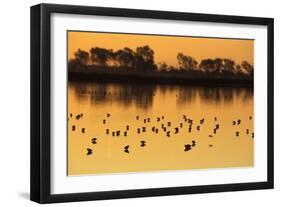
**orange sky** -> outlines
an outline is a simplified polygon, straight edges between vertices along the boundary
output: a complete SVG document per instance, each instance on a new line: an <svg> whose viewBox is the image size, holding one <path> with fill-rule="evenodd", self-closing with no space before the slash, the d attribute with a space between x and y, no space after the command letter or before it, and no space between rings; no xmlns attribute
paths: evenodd
<svg viewBox="0 0 281 207"><path fill-rule="evenodd" d="M88 51L93 47L100 47L116 50L128 47L135 50L136 47L141 46L148 45L155 51L155 63L164 62L164 61L169 65L177 66L177 54L181 52L187 55L194 57L198 62L206 58L214 58L218 57L225 58L231 58L237 63L241 63L241 61L246 60L252 64L254 61L254 40L223 39L215 38L200 38L171 36L149 35L123 34L86 32L80 32L68 31L68 59L74 58L74 53L79 48Z"/></svg>

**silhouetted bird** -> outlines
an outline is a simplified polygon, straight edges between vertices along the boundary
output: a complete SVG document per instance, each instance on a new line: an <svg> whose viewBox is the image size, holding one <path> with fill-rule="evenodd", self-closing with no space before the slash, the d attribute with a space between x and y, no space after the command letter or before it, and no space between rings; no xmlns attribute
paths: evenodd
<svg viewBox="0 0 281 207"><path fill-rule="evenodd" d="M213 147L213 145L211 144L209 144L209 147Z"/></svg>
<svg viewBox="0 0 281 207"><path fill-rule="evenodd" d="M158 133L158 128L156 128L155 131L155 133Z"/></svg>
<svg viewBox="0 0 281 207"><path fill-rule="evenodd" d="M82 128L82 133L85 133L85 128Z"/></svg>
<svg viewBox="0 0 281 207"><path fill-rule="evenodd" d="M96 143L97 138L92 138L91 142L93 143L91 144L97 144L97 141Z"/></svg>
<svg viewBox="0 0 281 207"><path fill-rule="evenodd" d="M110 117L110 115L111 114L107 113L107 117Z"/></svg>
<svg viewBox="0 0 281 207"><path fill-rule="evenodd" d="M109 134L109 129L106 129L106 134Z"/></svg>
<svg viewBox="0 0 281 207"><path fill-rule="evenodd" d="M150 118L147 118L147 122L150 122Z"/></svg>
<svg viewBox="0 0 281 207"><path fill-rule="evenodd" d="M249 116L249 120L252 120L252 116Z"/></svg>
<svg viewBox="0 0 281 207"><path fill-rule="evenodd" d="M142 127L142 132L146 132L146 127Z"/></svg>
<svg viewBox="0 0 281 207"><path fill-rule="evenodd" d="M72 127L72 131L75 131L76 127L74 124Z"/></svg>
<svg viewBox="0 0 281 207"><path fill-rule="evenodd" d="M192 128L189 128L189 134L191 132Z"/></svg>
<svg viewBox="0 0 281 207"><path fill-rule="evenodd" d="M183 127L183 123L180 123L180 127L182 128Z"/></svg>
<svg viewBox="0 0 281 207"><path fill-rule="evenodd" d="M236 135L237 136L239 136L239 132L237 130Z"/></svg>
<svg viewBox="0 0 281 207"><path fill-rule="evenodd" d="M170 137L170 131L167 131L166 134L167 137Z"/></svg>
<svg viewBox="0 0 281 207"><path fill-rule="evenodd" d="M198 124L197 128L198 132L200 130L200 126Z"/></svg>
<svg viewBox="0 0 281 207"><path fill-rule="evenodd" d="M141 143L140 147L141 146L142 147L146 146L146 141L142 141L144 140L140 141Z"/></svg>
<svg viewBox="0 0 281 207"><path fill-rule="evenodd" d="M216 129L219 129L219 126L221 125L217 124L216 125Z"/></svg>
<svg viewBox="0 0 281 207"><path fill-rule="evenodd" d="M254 138L254 132L252 132L252 138Z"/></svg>
<svg viewBox="0 0 281 207"><path fill-rule="evenodd" d="M164 126L163 131L166 132L167 128L165 127Z"/></svg>
<svg viewBox="0 0 281 207"><path fill-rule="evenodd" d="M161 128L164 128L164 124L161 124Z"/></svg>
<svg viewBox="0 0 281 207"><path fill-rule="evenodd" d="M215 117L214 120L217 121L217 117Z"/></svg>
<svg viewBox="0 0 281 207"><path fill-rule="evenodd" d="M103 121L103 124L107 123L106 122L105 118Z"/></svg>
<svg viewBox="0 0 281 207"><path fill-rule="evenodd" d="M146 119L144 119L144 123L146 123Z"/></svg>
<svg viewBox="0 0 281 207"><path fill-rule="evenodd" d="M176 135L179 131L179 128L177 126L175 129L175 133Z"/></svg>
<svg viewBox="0 0 281 207"><path fill-rule="evenodd" d="M115 132L112 132L112 136L115 136Z"/></svg>
<svg viewBox="0 0 281 207"><path fill-rule="evenodd" d="M200 120L200 124L203 124L204 122L204 118Z"/></svg>
<svg viewBox="0 0 281 207"><path fill-rule="evenodd" d="M128 145L124 147L124 152L129 153L129 145Z"/></svg>
<svg viewBox="0 0 281 207"><path fill-rule="evenodd" d="M249 134L249 129L246 129L246 133Z"/></svg>
<svg viewBox="0 0 281 207"><path fill-rule="evenodd" d="M152 129L153 133L155 131L155 127L153 125Z"/></svg>
<svg viewBox="0 0 281 207"><path fill-rule="evenodd" d="M216 134L216 130L218 129L213 129L213 133Z"/></svg>
<svg viewBox="0 0 281 207"><path fill-rule="evenodd" d="M126 128L126 130L129 130L129 125L127 125Z"/></svg>
<svg viewBox="0 0 281 207"><path fill-rule="evenodd" d="M70 117L74 116L72 115L74 114L70 113Z"/></svg>
<svg viewBox="0 0 281 207"><path fill-rule="evenodd" d="M171 122L167 122L167 126L171 126Z"/></svg>
<svg viewBox="0 0 281 207"><path fill-rule="evenodd" d="M125 131L124 134L124 136L127 136L127 131Z"/></svg>
<svg viewBox="0 0 281 207"><path fill-rule="evenodd" d="M93 150L89 148L87 148L87 155L91 155Z"/></svg>
<svg viewBox="0 0 281 207"><path fill-rule="evenodd" d="M192 147L194 147L196 143L193 139L192 142Z"/></svg>
<svg viewBox="0 0 281 207"><path fill-rule="evenodd" d="M137 133L140 133L140 128L138 128L137 131Z"/></svg>
<svg viewBox="0 0 281 207"><path fill-rule="evenodd" d="M163 121L164 117L164 116L161 117Z"/></svg>
<svg viewBox="0 0 281 207"><path fill-rule="evenodd" d="M236 125L236 121L231 122L234 124L232 125Z"/></svg>
<svg viewBox="0 0 281 207"><path fill-rule="evenodd" d="M213 135L209 135L209 137L213 137Z"/></svg>
<svg viewBox="0 0 281 207"><path fill-rule="evenodd" d="M136 116L136 119L139 120L139 116Z"/></svg>
<svg viewBox="0 0 281 207"><path fill-rule="evenodd" d="M119 130L117 131L116 132L116 136L120 136L120 130Z"/></svg>
<svg viewBox="0 0 281 207"><path fill-rule="evenodd" d="M160 120L159 116L158 118L157 116L157 122L161 121Z"/></svg>
<svg viewBox="0 0 281 207"><path fill-rule="evenodd" d="M237 121L238 126L241 122L241 120L239 118Z"/></svg>
<svg viewBox="0 0 281 207"><path fill-rule="evenodd" d="M83 113L82 114L81 112L80 117L83 117Z"/></svg>
<svg viewBox="0 0 281 207"><path fill-rule="evenodd" d="M190 144L186 144L185 147L184 151L186 152L187 151L191 150L191 145Z"/></svg>
<svg viewBox="0 0 281 207"><path fill-rule="evenodd" d="M77 114L76 119L79 120L81 116L79 114L78 116Z"/></svg>

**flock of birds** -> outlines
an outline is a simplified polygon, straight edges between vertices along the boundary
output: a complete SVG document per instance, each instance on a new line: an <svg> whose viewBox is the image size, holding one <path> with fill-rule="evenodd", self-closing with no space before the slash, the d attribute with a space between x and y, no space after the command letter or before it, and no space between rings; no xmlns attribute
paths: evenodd
<svg viewBox="0 0 281 207"><path fill-rule="evenodd" d="M185 131L186 133L190 133L194 130L200 131L205 122L205 117L199 120L197 125L194 120L189 118L185 115L182 115L182 118L180 122L175 124L170 121L166 120L164 115L153 118L148 117L141 119L138 114L135 118L137 122L142 122L142 126L137 128L135 132L138 134L144 134L151 129L151 132L156 134L161 133L168 138L171 138L174 134L178 134L181 131ZM109 128L105 128L105 133L107 136L118 137L122 136L127 137L130 132L134 130L130 125L126 125L124 130L110 130ZM214 117L214 128L212 128L212 133L208 134L210 138L214 137L220 129L220 125L218 121L217 117ZM196 146L196 141L191 139L191 143L184 144L183 149L185 153L191 150ZM83 113L75 114L70 113L68 119L75 119L78 121L84 117ZM110 119L112 114L106 113L105 117L102 121L102 124L106 126ZM123 146L123 151L128 154L131 152L130 145ZM241 119L231 121L233 126L237 125L241 125ZM98 137L93 137L90 142L94 145L98 144ZM144 140L141 139L139 147L146 147L148 143ZM86 148L86 155L93 155L93 149L91 148ZM250 132L250 129L247 128L245 133L253 138L254 138L254 132ZM72 131L78 130L78 128L75 124L71 126ZM86 128L81 127L81 133L86 133ZM240 136L240 131L235 131L235 136L238 137ZM247 119L252 120L252 116L249 116ZM213 145L209 143L209 147L213 147ZM154 120L157 124L152 124ZM149 123L154 126L146 125ZM187 131L185 127L183 126L187 126Z"/></svg>

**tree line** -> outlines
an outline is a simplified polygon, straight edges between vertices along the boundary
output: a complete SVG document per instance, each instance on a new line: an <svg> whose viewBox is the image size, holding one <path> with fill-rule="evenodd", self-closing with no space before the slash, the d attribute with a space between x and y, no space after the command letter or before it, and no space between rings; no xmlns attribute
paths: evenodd
<svg viewBox="0 0 281 207"><path fill-rule="evenodd" d="M236 64L234 60L227 58L218 58L210 59L212 58L203 59L199 62L191 56L181 53L181 52L177 54L178 67L167 65L164 61L156 64L154 58L154 51L147 45L140 47L138 47L134 50L127 47L114 51L111 49L96 47L91 48L89 52L79 49L74 53L74 58L69 61L69 68L93 65L101 67L105 69L113 67L116 68L124 68L132 70L139 72L151 71L168 72L176 71L187 72L216 73L225 74L234 74L253 75L254 67L247 61L243 61L239 64Z"/></svg>

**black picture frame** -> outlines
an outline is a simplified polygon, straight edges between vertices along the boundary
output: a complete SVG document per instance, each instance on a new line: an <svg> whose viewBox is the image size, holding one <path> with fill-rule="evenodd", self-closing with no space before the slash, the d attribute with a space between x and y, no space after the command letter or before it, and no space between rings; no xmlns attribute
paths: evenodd
<svg viewBox="0 0 281 207"><path fill-rule="evenodd" d="M274 121L273 106L273 65L274 61L273 57L274 47L274 20L270 18L251 17L205 14L186 13L162 11L143 10L110 8L48 4L40 4L31 7L31 55L30 59L31 63L31 150L30 155L31 159L30 190L30 200L41 203L81 201L110 199L127 198L153 196L160 196L186 194L249 190L262 189L271 189L274 185L274 174L273 119ZM267 73L268 77L267 84L267 90L268 94L267 101L267 114L268 112L267 123L268 130L267 137L267 181L263 182L255 182L232 184L206 185L200 186L176 187L145 189L82 193L66 194L51 194L50 172L51 168L50 151L51 147L50 138L51 123L50 104L51 97L50 82L51 78L50 69L50 46L50 17L52 13L61 13L91 15L142 18L186 21L242 24L253 25L263 25L267 27L267 41L268 46L267 51L267 60L268 58Z"/></svg>

